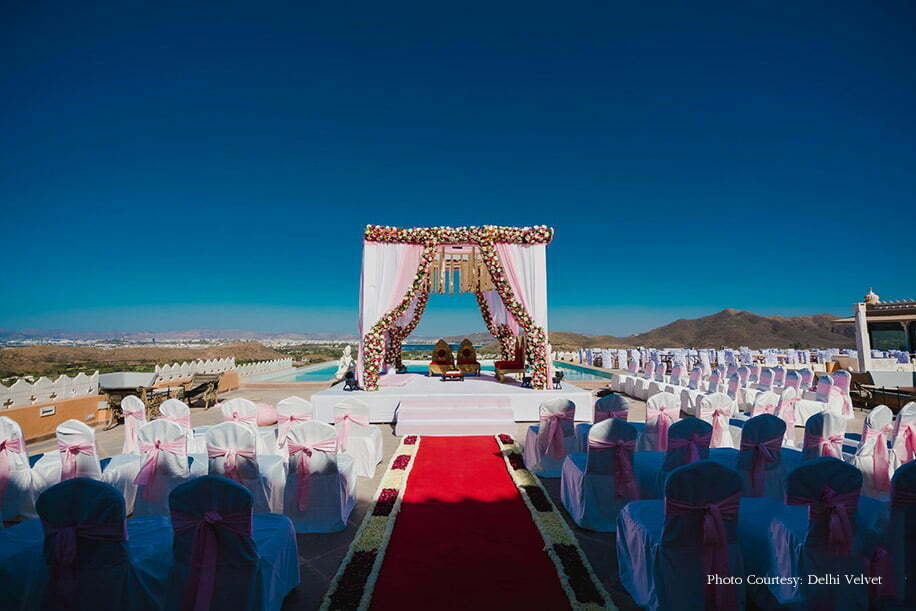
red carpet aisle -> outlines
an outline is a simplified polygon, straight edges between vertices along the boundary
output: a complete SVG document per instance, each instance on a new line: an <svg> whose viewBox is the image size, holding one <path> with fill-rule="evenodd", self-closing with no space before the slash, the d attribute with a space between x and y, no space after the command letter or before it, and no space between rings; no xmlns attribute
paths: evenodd
<svg viewBox="0 0 916 611"><path fill-rule="evenodd" d="M372 609L440 608L521 608L560 609L569 607L569 601L561 586L555 567L543 549L544 543L528 509L511 478L494 437L423 437L372 598Z"/></svg>

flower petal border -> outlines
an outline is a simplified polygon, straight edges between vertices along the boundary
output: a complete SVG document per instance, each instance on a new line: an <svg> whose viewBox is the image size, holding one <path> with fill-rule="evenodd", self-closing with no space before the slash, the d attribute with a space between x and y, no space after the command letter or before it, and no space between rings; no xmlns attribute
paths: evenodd
<svg viewBox="0 0 916 611"><path fill-rule="evenodd" d="M562 586L573 609L617 609L610 596L596 575L591 565L572 531L550 498L539 479L528 471L522 463L512 461L513 455L521 456L521 449L510 435L499 435L495 437L506 467L527 507L545 543L545 551L553 563ZM602 599L580 601L572 584L574 580L578 587L587 589L592 596ZM577 570L577 574L570 575L571 568Z"/></svg>
<svg viewBox="0 0 916 611"><path fill-rule="evenodd" d="M402 438L399 446L394 453L368 510L353 539L346 555L343 559L325 594L320 609L324 611L339 609L365 609L369 607L374 589L400 508L409 478L420 444L421 436L411 435ZM342 586L357 586L344 579L348 569L358 569L365 566L367 559L372 559L371 567L363 584L358 606L337 603L345 593L339 591ZM376 506L383 495L389 498L391 490L397 490L397 496L393 505L388 513L381 515L375 515ZM404 461L404 457L408 458L406 466L400 466Z"/></svg>

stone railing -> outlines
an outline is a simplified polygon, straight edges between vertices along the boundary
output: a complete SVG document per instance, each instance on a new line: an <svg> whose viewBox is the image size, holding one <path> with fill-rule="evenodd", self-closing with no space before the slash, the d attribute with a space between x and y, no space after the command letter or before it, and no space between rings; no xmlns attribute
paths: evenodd
<svg viewBox="0 0 916 611"><path fill-rule="evenodd" d="M268 361L264 361L237 366L235 368L238 373L239 377L248 377L290 369L293 367L293 358L286 358Z"/></svg>
<svg viewBox="0 0 916 611"><path fill-rule="evenodd" d="M174 363L170 365L156 366L155 371L157 375L157 381L171 381L189 378L196 374L212 374L225 372L236 368L234 357L227 357L222 359L200 360L180 363Z"/></svg>
<svg viewBox="0 0 916 611"><path fill-rule="evenodd" d="M90 395L95 395L99 393L99 375L97 371L91 376L81 373L72 378L62 375L53 381L45 376L32 383L20 378L10 388L0 383L0 409L25 406L64 400Z"/></svg>

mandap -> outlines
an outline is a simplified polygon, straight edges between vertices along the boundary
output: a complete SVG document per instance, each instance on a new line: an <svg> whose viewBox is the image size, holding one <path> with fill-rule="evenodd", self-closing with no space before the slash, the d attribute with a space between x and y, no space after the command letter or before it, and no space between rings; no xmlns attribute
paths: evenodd
<svg viewBox="0 0 916 611"><path fill-rule="evenodd" d="M424 313L429 294L474 293L488 331L499 340L504 359L514 359L516 342L523 338L534 389L547 389L552 373L547 323L546 250L554 235L553 229L545 226L521 227L492 226L409 228L370 225L365 229L359 309L360 346L357 364L357 377L362 388L368 391L378 391L380 373L400 360L402 342L416 327Z"/></svg>

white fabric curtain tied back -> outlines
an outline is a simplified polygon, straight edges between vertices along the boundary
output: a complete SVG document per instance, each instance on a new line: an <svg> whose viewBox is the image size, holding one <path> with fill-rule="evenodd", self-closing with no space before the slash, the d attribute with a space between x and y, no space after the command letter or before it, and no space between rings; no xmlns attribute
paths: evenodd
<svg viewBox="0 0 916 611"><path fill-rule="evenodd" d="M146 455L144 461L134 481L138 485L145 486L141 494L147 499L153 498L158 491L155 485L160 452L167 452L180 456L187 456L187 441L183 438L178 440L170 441L139 442L139 448Z"/></svg>
<svg viewBox="0 0 916 611"><path fill-rule="evenodd" d="M346 413L342 415L335 417L335 423L341 425L337 433L337 438L341 451L345 453L349 440L349 430L350 422L363 426L368 426L369 422L368 418L358 414L350 413Z"/></svg>
<svg viewBox="0 0 916 611"><path fill-rule="evenodd" d="M237 458L241 456L252 460L256 460L256 453L254 448L224 448L208 444L207 449L209 458L225 457L224 469L226 477L241 482L241 475L238 469L238 463Z"/></svg>
<svg viewBox="0 0 916 611"><path fill-rule="evenodd" d="M1 503L12 472L10 452L22 453L24 447L21 439L17 438L11 438L0 441L0 501Z"/></svg>
<svg viewBox="0 0 916 611"><path fill-rule="evenodd" d="M309 421L313 418L311 414L305 413L307 414L278 414L279 431L278 434L278 446L283 447L286 443L288 434L290 429L295 422L302 422Z"/></svg>
<svg viewBox="0 0 916 611"><path fill-rule="evenodd" d="M287 445L291 457L295 455L297 466L297 506L300 511L304 511L307 505L308 493L308 479L310 475L309 464L309 460L314 452L318 451L330 454L336 454L338 448L337 439L328 439L308 444L301 445L290 441Z"/></svg>
<svg viewBox="0 0 916 611"><path fill-rule="evenodd" d="M96 453L95 444L91 442L77 442L71 444L58 440L58 447L62 456L61 471L61 482L75 477L77 469L77 455L82 454L93 457Z"/></svg>

